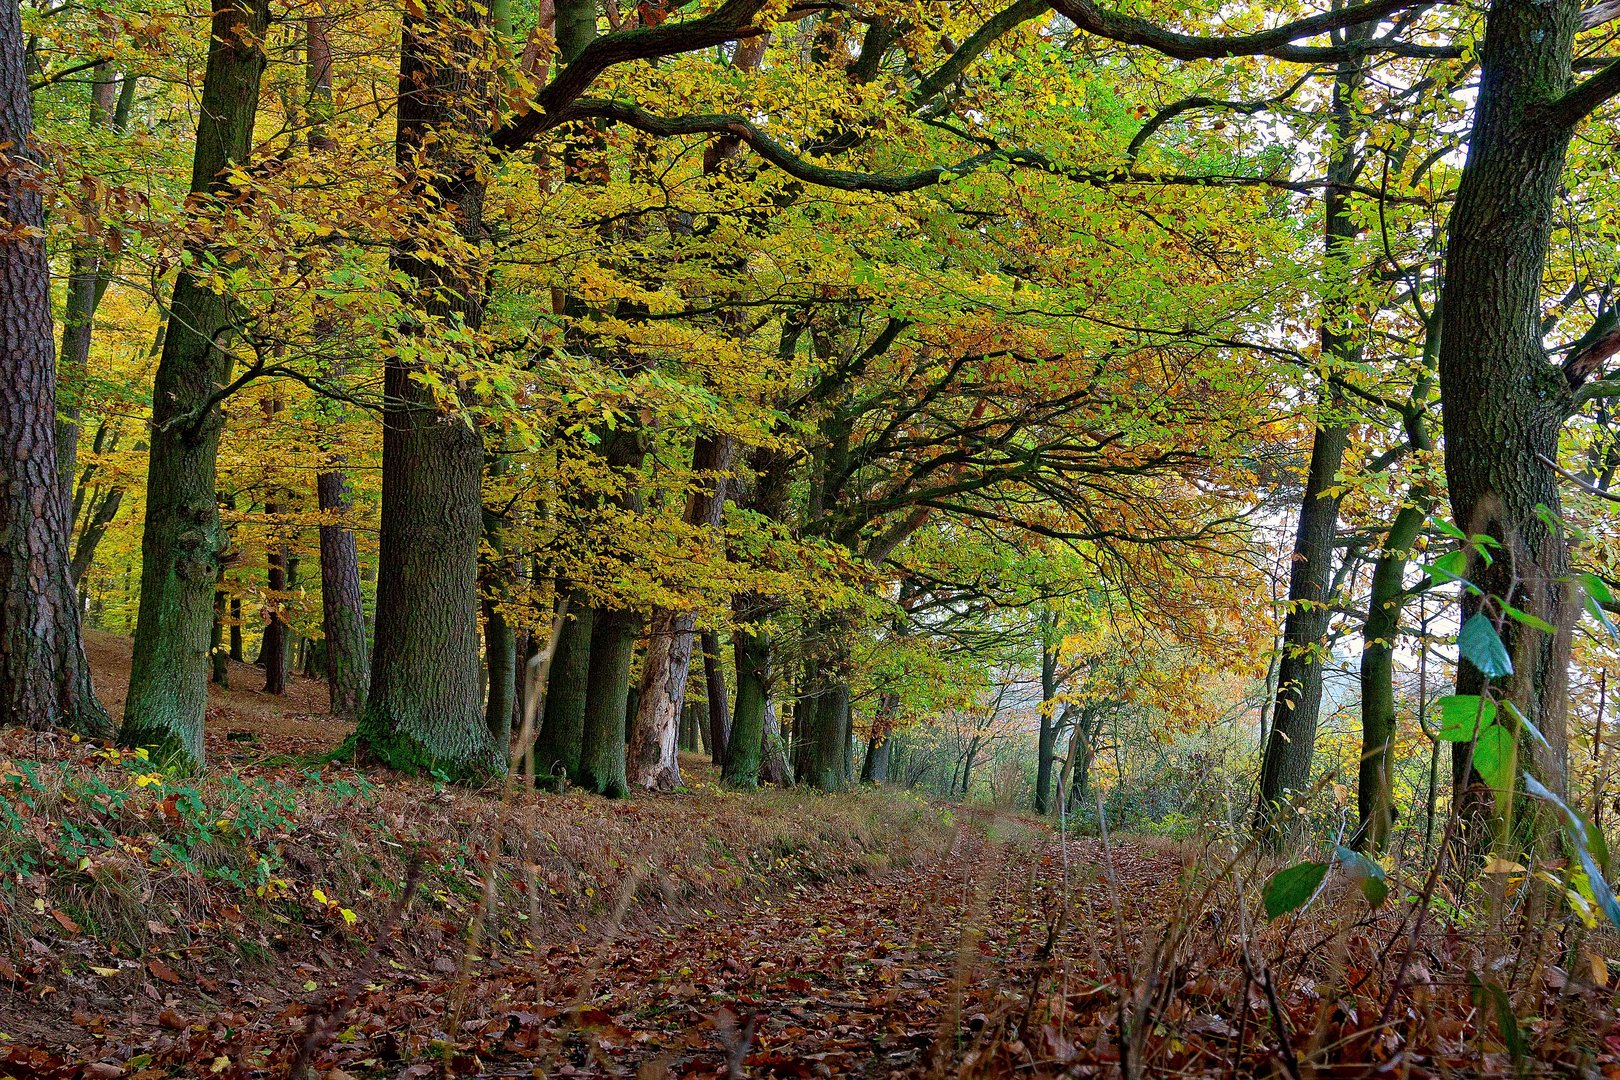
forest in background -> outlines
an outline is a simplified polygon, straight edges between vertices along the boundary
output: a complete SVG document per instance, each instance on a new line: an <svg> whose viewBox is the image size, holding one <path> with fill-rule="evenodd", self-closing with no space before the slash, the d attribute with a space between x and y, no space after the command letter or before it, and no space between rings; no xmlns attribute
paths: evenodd
<svg viewBox="0 0 1620 1080"><path fill-rule="evenodd" d="M870 784L1050 818L1059 837L1123 829L1202 844L1221 882L1277 920L1352 882L1373 921L1398 912L1388 1003L1408 992L1416 942L1440 928L1519 926L1527 951L1601 991L1620 919L1602 827L1615 814L1609 670L1620 660L1615 471L1620 464L1620 214L1619 5L1532 0L1241 5L740 0L706 2L225 0L211 10L173 0L0 3L0 403L6 484L0 504L0 720L37 734L6 769L17 838L49 818L28 792L106 783L136 801L193 791L198 812L244 765L230 749L245 682L275 702L302 679L326 683L325 733L294 757L378 781L577 799L797 786L831 794ZM1453 956L1518 1068L1540 984ZM60 833L14 841L2 902L23 909L42 866L127 848L65 819ZM114 699L83 645L96 632L133 639ZM1595 1069L1612 1008L1580 1038L1548 1021L1583 1066ZM1266 986L1243 951L1243 993ZM245 892L275 899L270 868ZM1122 1006L1118 1067L1131 1062Z"/></svg>

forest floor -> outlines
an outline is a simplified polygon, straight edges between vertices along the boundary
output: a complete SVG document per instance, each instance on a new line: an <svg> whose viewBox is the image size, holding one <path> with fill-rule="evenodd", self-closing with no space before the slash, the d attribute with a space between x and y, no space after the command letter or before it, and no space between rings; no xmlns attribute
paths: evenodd
<svg viewBox="0 0 1620 1080"><path fill-rule="evenodd" d="M933 805L901 793L722 792L705 761L683 758L688 790L616 802L503 787L475 792L321 761L347 732L325 720L323 688L298 678L284 700L257 693L263 675L243 665L210 701L210 776L192 783L158 776L140 759L64 739L0 732L0 938L0 1077L505 1076L1357 1076L1620 1075L1620 1026L1596 971L1491 950L1501 926L1409 933L1409 909L1373 912L1332 888L1310 916L1264 925L1253 908L1253 889L1196 847L1147 838L1079 839L1006 811ZM99 689L112 702L128 644L99 634L90 641ZM1464 970L1494 972L1506 1007L1465 980Z"/></svg>

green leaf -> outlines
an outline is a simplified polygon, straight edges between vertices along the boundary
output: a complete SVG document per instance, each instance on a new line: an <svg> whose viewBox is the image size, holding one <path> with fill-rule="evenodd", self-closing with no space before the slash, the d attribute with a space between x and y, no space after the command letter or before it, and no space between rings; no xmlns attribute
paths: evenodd
<svg viewBox="0 0 1620 1080"><path fill-rule="evenodd" d="M1454 581L1464 581L1467 567L1467 553L1462 550L1455 550L1447 553L1423 568L1432 584L1442 584Z"/></svg>
<svg viewBox="0 0 1620 1080"><path fill-rule="evenodd" d="M1556 633L1556 629L1548 622L1510 605L1502 604L1504 614L1520 623L1534 628L1550 635Z"/></svg>
<svg viewBox="0 0 1620 1080"><path fill-rule="evenodd" d="M1371 906L1375 908L1380 907L1387 897L1389 890L1384 870L1376 861L1343 845L1336 845L1335 854L1347 876L1356 883Z"/></svg>
<svg viewBox="0 0 1620 1080"><path fill-rule="evenodd" d="M1269 879L1264 892L1264 906L1268 919L1274 919L1299 909L1309 900L1324 879L1329 865L1321 862L1304 862L1277 872Z"/></svg>
<svg viewBox="0 0 1620 1080"><path fill-rule="evenodd" d="M1483 729L1474 748L1473 768L1491 788L1496 797L1498 813L1505 814L1511 797L1515 772L1516 744L1513 734L1501 725L1493 725Z"/></svg>
<svg viewBox="0 0 1620 1080"><path fill-rule="evenodd" d="M1485 676L1492 679L1505 677L1512 674L1513 669L1511 661L1493 624L1483 613L1476 613L1465 622L1458 636L1456 643L1461 657L1471 663Z"/></svg>
<svg viewBox="0 0 1620 1080"><path fill-rule="evenodd" d="M1441 728L1438 736L1441 740L1453 742L1472 742L1476 733L1476 720L1479 729L1494 724L1497 710L1495 702L1477 695L1449 695L1438 699L1441 716Z"/></svg>
<svg viewBox="0 0 1620 1080"><path fill-rule="evenodd" d="M1515 1064L1521 1064L1525 1057L1526 1045L1507 993L1496 983L1482 981L1471 971L1469 975L1475 1005L1482 1010L1489 1006L1494 1009L1504 1045L1508 1050Z"/></svg>
<svg viewBox="0 0 1620 1080"><path fill-rule="evenodd" d="M1611 619L1604 605L1613 605L1615 601L1610 590L1605 582L1595 574L1584 574L1579 577L1583 586L1585 611L1613 638L1620 639L1620 630Z"/></svg>
<svg viewBox="0 0 1620 1080"><path fill-rule="evenodd" d="M1434 527L1443 534L1458 540L1467 540L1467 534L1461 529L1444 518L1437 516L1431 519Z"/></svg>
<svg viewBox="0 0 1620 1080"><path fill-rule="evenodd" d="M1526 791L1531 795L1551 803L1561 811L1565 819L1567 832L1573 843L1597 905L1616 928L1620 930L1620 906L1599 865L1594 850L1597 846L1580 815L1569 807L1567 803L1530 774L1524 773ZM1601 844L1606 855L1606 844Z"/></svg>

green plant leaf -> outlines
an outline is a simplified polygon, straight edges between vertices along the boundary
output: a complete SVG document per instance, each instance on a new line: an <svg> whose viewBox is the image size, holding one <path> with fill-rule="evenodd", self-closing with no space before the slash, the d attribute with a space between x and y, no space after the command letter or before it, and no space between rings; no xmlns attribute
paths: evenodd
<svg viewBox="0 0 1620 1080"><path fill-rule="evenodd" d="M1579 577L1583 587L1585 611L1613 638L1620 639L1620 630L1610 617L1605 605L1613 605L1615 601L1611 591L1603 580L1595 574L1584 574Z"/></svg>
<svg viewBox="0 0 1620 1080"><path fill-rule="evenodd" d="M1304 862L1278 871L1269 879L1264 891L1264 906L1268 919L1274 919L1299 909L1309 900L1324 879L1329 867L1327 863L1317 862Z"/></svg>
<svg viewBox="0 0 1620 1080"><path fill-rule="evenodd" d="M1556 634L1556 628L1546 621L1505 603L1502 605L1504 614L1518 622L1548 634Z"/></svg>
<svg viewBox="0 0 1620 1080"><path fill-rule="evenodd" d="M1375 908L1380 907L1388 896L1388 886L1384 870L1376 861L1343 845L1336 845L1335 854L1347 876L1356 883L1371 906Z"/></svg>
<svg viewBox="0 0 1620 1080"><path fill-rule="evenodd" d="M1517 745L1513 734L1502 725L1492 725L1481 730L1473 755L1473 768L1492 789L1496 798L1498 812L1505 814L1512 793Z"/></svg>
<svg viewBox="0 0 1620 1080"><path fill-rule="evenodd" d="M1615 927L1620 930L1620 904L1603 874L1594 853L1594 842L1580 816L1562 799L1529 773L1524 773L1526 793L1552 804L1560 810L1565 819L1566 829L1587 877L1594 900Z"/></svg>
<svg viewBox="0 0 1620 1080"><path fill-rule="evenodd" d="M1442 584L1454 581L1464 581L1467 564L1467 553L1462 550L1455 550L1447 553L1423 568L1432 584Z"/></svg>
<svg viewBox="0 0 1620 1080"><path fill-rule="evenodd" d="M1441 728L1438 736L1441 740L1453 742L1472 742L1476 732L1476 721L1479 728L1484 728L1494 723L1497 711L1495 702L1477 695L1449 695L1439 699L1441 718Z"/></svg>
<svg viewBox="0 0 1620 1080"><path fill-rule="evenodd" d="M1463 625L1456 642L1461 657L1471 663L1485 676L1492 679L1505 677L1513 673L1512 663L1493 624L1483 613L1475 613Z"/></svg>

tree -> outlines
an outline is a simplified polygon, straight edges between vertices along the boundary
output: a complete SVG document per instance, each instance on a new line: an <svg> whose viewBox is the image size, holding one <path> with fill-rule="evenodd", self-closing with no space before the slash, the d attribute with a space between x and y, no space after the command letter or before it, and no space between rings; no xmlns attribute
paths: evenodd
<svg viewBox="0 0 1620 1080"><path fill-rule="evenodd" d="M104 735L112 724L95 697L80 634L78 597L70 575L68 497L57 459L55 349L50 304L50 279L44 234L43 173L32 152L33 116L21 18L17 0L0 0L0 230L0 359L4 376L0 390L0 486L0 587L0 714L7 723Z"/></svg>
<svg viewBox="0 0 1620 1080"><path fill-rule="evenodd" d="M1582 404L1607 392L1603 367L1620 342L1571 349L1560 364L1552 361L1543 342L1542 279L1569 145L1582 121L1620 91L1620 60L1577 84L1572 73L1573 42L1581 20L1581 5L1573 0L1541 5L1531 0L1492 0L1481 50L1480 91L1449 231L1441 303L1444 321L1438 361L1445 439L1445 469L1452 514L1460 530L1487 540L1469 546L1467 576L1478 588L1462 593L1462 618L1493 613L1513 668L1510 674L1488 673L1466 658L1458 667L1457 692L1478 695L1492 685L1545 737L1545 748L1525 730L1520 740L1521 762L1554 792L1563 788L1568 743L1567 685L1572 623L1578 615L1555 464L1563 425ZM1454 777L1465 806L1480 807L1478 770L1466 770L1473 748L1459 743L1454 750ZM1507 604L1554 628L1552 633L1500 615Z"/></svg>

